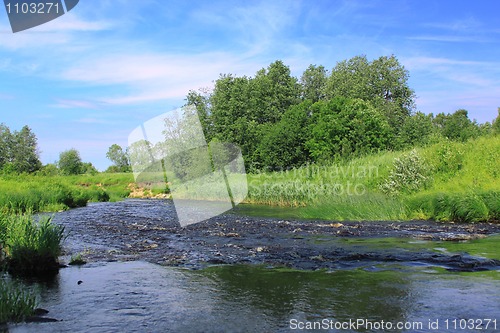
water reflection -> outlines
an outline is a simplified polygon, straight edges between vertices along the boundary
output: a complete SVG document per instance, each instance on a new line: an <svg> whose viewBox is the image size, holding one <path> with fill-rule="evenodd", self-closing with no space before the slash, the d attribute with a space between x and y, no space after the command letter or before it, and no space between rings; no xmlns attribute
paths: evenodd
<svg viewBox="0 0 500 333"><path fill-rule="evenodd" d="M63 269L53 284L39 284L41 305L50 311L49 315L62 321L55 323L37 323L10 325L10 332L37 332L41 331L60 332L118 331L137 332L289 332L291 319L312 321L327 318L340 321L362 318L395 322L415 320L427 323L431 319L496 317L500 312L500 280L497 272L466 274L449 273L428 267L390 266L381 266L368 270L359 269L330 272L309 272L251 266L220 266L198 271L191 271L164 267L142 262L117 262Z"/></svg>

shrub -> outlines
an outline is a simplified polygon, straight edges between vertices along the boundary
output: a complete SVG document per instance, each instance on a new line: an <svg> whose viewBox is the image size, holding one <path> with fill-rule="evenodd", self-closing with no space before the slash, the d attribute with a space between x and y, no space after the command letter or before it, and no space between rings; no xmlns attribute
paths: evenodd
<svg viewBox="0 0 500 333"><path fill-rule="evenodd" d="M450 177L454 175L463 168L464 160L464 151L460 144L452 143L448 141L444 141L438 145L433 157L433 167L436 172Z"/></svg>
<svg viewBox="0 0 500 333"><path fill-rule="evenodd" d="M416 150L412 150L407 154L403 154L400 158L395 158L392 170L390 172L386 180L380 185L380 189L385 193L394 195L402 193L413 193L427 186L430 180L430 172L429 168L422 157L418 154Z"/></svg>

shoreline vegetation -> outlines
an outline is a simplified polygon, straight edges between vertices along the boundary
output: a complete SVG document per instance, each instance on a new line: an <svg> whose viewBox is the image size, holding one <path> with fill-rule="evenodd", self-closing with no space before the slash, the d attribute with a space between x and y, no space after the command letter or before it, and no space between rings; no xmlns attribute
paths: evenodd
<svg viewBox="0 0 500 333"><path fill-rule="evenodd" d="M477 222L500 221L500 136L490 135L463 142L455 142L444 139L428 146L402 151L387 151L335 163L311 164L285 171L248 173L247 177L249 193L243 204L256 204L294 208L294 216L307 219L350 220L429 220L448 222ZM21 214L28 212L54 212L84 206L89 202L117 201L127 198L170 198L168 187L151 184L135 184L132 173L100 173L77 175L0 175L0 211L4 213Z"/></svg>

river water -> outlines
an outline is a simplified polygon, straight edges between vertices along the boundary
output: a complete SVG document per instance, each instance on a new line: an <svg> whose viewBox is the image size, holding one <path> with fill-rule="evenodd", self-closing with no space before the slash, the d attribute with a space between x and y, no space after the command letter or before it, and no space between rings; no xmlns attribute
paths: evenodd
<svg viewBox="0 0 500 333"><path fill-rule="evenodd" d="M157 255L154 251L161 247L152 246L153 237L147 236L149 250L126 252L131 239L117 240L120 230L113 237L114 241L102 235L103 230L112 230L110 221L126 221L127 225L143 226L156 221L153 228L157 234L175 231L172 239L167 240L188 238L172 226L172 207L168 204L159 205L150 201L129 201L131 202L97 204L84 208L58 214L54 221L66 226L70 234L65 246L71 252L84 249L90 253L91 262L83 266L63 268L56 277L47 281L30 281L24 282L38 294L40 307L49 310L47 317L56 318L57 322L15 324L8 327L10 332L273 332L306 331L299 328L315 327L334 332L500 332L500 274L498 268L472 272L456 272L440 265L417 261L368 262L362 265L352 265L315 271L290 269L277 265L249 264L190 266L188 262L177 267L167 267L155 264ZM342 239L340 243L372 252L395 247L400 251L421 251L426 248L438 253L461 253L466 251L475 256L499 258L500 237L494 236L464 243L415 240L411 238L356 238ZM100 223L108 228L91 228L85 224L96 226ZM145 244L142 238L136 244Z"/></svg>

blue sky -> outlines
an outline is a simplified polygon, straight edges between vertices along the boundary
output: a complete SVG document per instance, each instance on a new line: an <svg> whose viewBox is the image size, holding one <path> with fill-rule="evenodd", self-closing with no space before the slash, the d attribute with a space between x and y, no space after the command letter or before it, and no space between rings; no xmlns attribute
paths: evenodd
<svg viewBox="0 0 500 333"><path fill-rule="evenodd" d="M113 142L126 147L129 133L144 121L183 105L186 93L191 89L210 87L220 74L251 75L278 59L283 60L297 78L311 64L323 65L330 70L339 61L364 53L369 59L394 54L410 72L410 85L417 94L417 109L426 113L453 112L461 107L467 109L471 118L484 122L495 118L500 102L500 1L410 1L398 0L362 1L276 0L256 1L82 0L71 12L49 23L15 34L11 32L6 13L0 9L0 120L14 130L28 124L37 135L43 163L54 162L62 150L78 148L84 161L90 161L103 171L110 163L104 156Z"/></svg>

